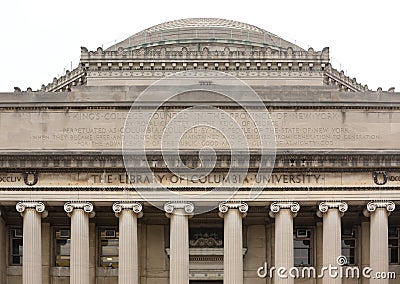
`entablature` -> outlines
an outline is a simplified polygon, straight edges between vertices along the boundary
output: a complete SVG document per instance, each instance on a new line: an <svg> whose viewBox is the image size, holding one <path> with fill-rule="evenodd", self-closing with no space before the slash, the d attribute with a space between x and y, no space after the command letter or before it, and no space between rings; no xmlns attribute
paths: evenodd
<svg viewBox="0 0 400 284"><path fill-rule="evenodd" d="M283 170L288 171L323 171L330 170L343 172L348 171L361 170L365 171L376 170L400 169L400 154L396 151L357 151L337 152L301 150L294 151L286 150L278 151L274 164L272 164L274 171L279 171ZM45 151L33 153L31 150L30 153L16 152L4 152L0 154L0 167L3 172L11 171L17 169L23 171L38 170L45 172L83 171L90 169L97 172L106 169L113 171L119 171L125 168L124 164L123 157L119 151L106 153L108 151L98 152L83 151L66 153L63 151ZM138 171L143 167L143 163L148 163L149 167L152 171L163 171L168 170L165 160L162 154L153 154L149 153L147 156L147 162L130 156L132 163L136 163ZM217 154L217 158L214 170L220 172L228 169L231 161L231 156L223 153ZM196 166L199 162L199 158L197 154L182 153L180 157L185 165L192 166ZM250 154L249 170L255 170L259 168L260 158L259 154Z"/></svg>

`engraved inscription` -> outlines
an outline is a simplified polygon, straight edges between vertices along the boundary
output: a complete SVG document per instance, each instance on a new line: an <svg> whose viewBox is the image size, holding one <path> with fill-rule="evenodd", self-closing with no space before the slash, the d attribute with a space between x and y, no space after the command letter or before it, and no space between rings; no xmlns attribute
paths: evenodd
<svg viewBox="0 0 400 284"><path fill-rule="evenodd" d="M106 172L100 173L91 172L87 173L80 172L62 173L38 173L37 183L32 187L24 183L24 173L14 173L0 174L0 188L18 187L31 189L34 188L47 187L51 190L52 187L69 187L73 186L90 187L119 187L122 189L129 189L131 184L136 187L145 187L152 188L155 183L164 185L170 187L208 187L212 188L221 185L227 186L232 185L252 186L253 185L265 187L265 190L274 190L274 188L300 187L315 188L356 187L360 189L364 187L391 187L400 184L400 173L396 172L379 172L375 173L367 172L348 173L330 172L321 173L317 172L302 173L298 172L288 173L273 173L269 176L258 176L254 173L249 173L244 177L240 175L231 174L229 179L226 179L226 173L220 172L214 172L205 177L200 178L195 175L188 176L188 178L179 177L173 174L165 172L157 172L154 176L146 174L139 173L132 175L128 175L124 172L111 172ZM385 182L381 182L384 176ZM375 178L376 173L378 179Z"/></svg>
<svg viewBox="0 0 400 284"><path fill-rule="evenodd" d="M92 110L77 111L15 112L4 112L0 114L0 147L5 150L40 149L58 150L77 149L81 150L102 149L121 149L123 135L129 135L134 138L141 133L146 133L146 148L153 149L159 149L161 139L168 123L175 118L179 110L175 109L161 109L153 115L149 125L143 123L145 114L136 112L138 127L127 127L123 131L127 111L110 111ZM357 110L348 110L344 111L336 110L327 111L299 110L270 110L270 115L275 129L275 133L267 133L262 139L268 139L275 134L277 149L330 149L334 150L349 149L399 149L400 131L400 112L393 111L386 113ZM256 149L260 146L260 137L250 117L242 110L230 109L224 110L232 119L225 119L217 113L205 111L198 121L203 122L218 120L223 125L232 130L232 136L238 129L230 125L233 121L239 125L242 132L245 136L251 149ZM198 149L205 146L209 146L218 149L226 149L230 146L223 135L216 130L209 127L197 126L190 129L184 133L179 145L182 149ZM184 116L167 131L179 133L188 126ZM255 114L267 122L268 114L260 112ZM19 128L9 127L18 124Z"/></svg>
<svg viewBox="0 0 400 284"><path fill-rule="evenodd" d="M291 184L321 184L324 180L324 174L273 174L270 176L257 176L254 174L249 174L245 177L233 174L228 177L225 173L215 173L202 177L195 175L191 175L187 178L180 177L172 174L163 174L156 174L153 176L142 174L129 175L125 174L93 174L88 178L94 184L128 184L130 183L134 185L150 185L157 182L158 183L169 185L198 185L205 184L210 186L224 183L228 184L259 185L266 185L268 182L276 185Z"/></svg>

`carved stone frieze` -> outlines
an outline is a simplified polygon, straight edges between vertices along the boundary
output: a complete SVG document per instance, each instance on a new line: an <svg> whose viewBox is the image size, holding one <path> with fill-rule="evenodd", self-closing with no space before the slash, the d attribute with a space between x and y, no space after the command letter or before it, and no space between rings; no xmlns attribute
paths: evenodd
<svg viewBox="0 0 400 284"><path fill-rule="evenodd" d="M190 239L189 243L190 247L199 248L212 248L221 247L223 246L223 242L222 238L215 233L211 232L207 233L203 233L195 234L193 239Z"/></svg>

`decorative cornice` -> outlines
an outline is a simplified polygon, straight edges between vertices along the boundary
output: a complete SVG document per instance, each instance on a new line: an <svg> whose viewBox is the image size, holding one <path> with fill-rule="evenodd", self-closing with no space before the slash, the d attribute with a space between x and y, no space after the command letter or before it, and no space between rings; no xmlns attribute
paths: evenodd
<svg viewBox="0 0 400 284"><path fill-rule="evenodd" d="M343 89L347 89L349 91L358 92L356 91L362 92L366 92L371 91L368 87L367 85L363 85L357 82L356 78L352 78L352 80L350 77L346 76L343 70L339 72L339 71L335 69L330 65L326 68L325 76L326 74L325 83L328 85L337 85L339 88L339 90L343 91Z"/></svg>
<svg viewBox="0 0 400 284"><path fill-rule="evenodd" d="M227 201L229 202L224 202L219 204L219 213L220 217L223 217L223 214L228 212L229 209L238 209L243 215L244 218L247 214L248 209L249 207L247 203L240 201Z"/></svg>
<svg viewBox="0 0 400 284"><path fill-rule="evenodd" d="M0 156L1 169L3 173L11 173L23 176L25 172L35 172L39 175L43 173L78 173L82 171L92 173L125 173L122 155L114 153L117 151L90 152L90 151L78 153L69 151L65 154L61 154L66 150L55 150L53 151L42 151L23 153L17 151L8 153L4 152ZM400 168L394 165L400 164L400 155L394 151L386 151L384 154L373 151L367 152L359 152L351 150L328 154L324 154L318 151L296 153L281 153L284 151L277 151L276 161L274 169L274 173L289 173L295 170L303 171L308 167L312 167L316 170L311 173L323 172L342 172L355 171L362 172L369 171L374 176L385 178L385 173L387 176L397 174ZM218 158L216 162L216 170L224 170L226 164L229 160L230 156L223 152L218 154ZM163 161L163 157L158 153L152 153L151 159L157 161L157 171L168 168L158 161ZM197 157L193 152L182 157L183 162L196 160ZM254 171L256 172L257 161L260 157L256 154L250 154L250 160L254 162ZM381 166L384 162L387 166L383 168ZM38 187L37 183L33 189ZM133 156L133 161L137 158ZM322 172L321 169L327 169ZM302 165L303 160L305 164Z"/></svg>
<svg viewBox="0 0 400 284"><path fill-rule="evenodd" d="M89 202L83 201L71 201L73 202L68 202L64 204L64 207L65 213L66 211L69 217L70 215L74 209L80 209L84 210L84 212L88 213L90 218L94 217L95 213L93 204Z"/></svg>
<svg viewBox="0 0 400 284"><path fill-rule="evenodd" d="M142 209L142 204L138 202L134 202L125 201L121 202L115 202L112 207L112 208L115 213L116 217L119 217L119 213L121 213L123 209L131 210L135 213L136 213L138 218L142 217L143 215Z"/></svg>
<svg viewBox="0 0 400 284"><path fill-rule="evenodd" d="M284 201L280 201L276 202L273 202L270 206L270 215L271 217L275 217L275 214L279 213L280 210L284 209L288 209L292 212L294 217L295 217L300 209L300 206L298 202Z"/></svg>
<svg viewBox="0 0 400 284"><path fill-rule="evenodd" d="M371 186L330 186L322 187L300 186L296 187L292 186L289 187L285 186L273 187L263 191L272 193L277 192L286 192L290 191L297 192L323 192L334 191L338 192L342 191L363 192L372 192L377 194L383 190L391 192L392 191L398 191L400 188L397 186L387 186L383 187ZM118 186L50 186L52 187L45 186L29 188L29 191L38 193L52 191L53 193L60 192L70 192L76 194L76 192L87 192L104 193L104 191L115 192L134 192L136 189L129 188L124 185ZM198 191L203 192L211 188L205 186L197 187L183 186L181 187L167 187L168 191L178 192L189 191L194 192ZM0 187L0 191L12 192L26 192L28 187L18 186L8 186L6 187ZM245 186L237 189L238 192L247 192L255 189L252 187ZM219 191L224 191L229 192L232 187L227 186L223 187L218 187ZM149 186L144 188L144 186L140 188L146 190L154 190L154 187ZM361 195L359 200L365 200ZM56 198L51 198L51 200L59 200ZM5 200L10 200L10 198L6 198Z"/></svg>
<svg viewBox="0 0 400 284"><path fill-rule="evenodd" d="M21 201L16 204L16 209L23 217L23 214L27 208L35 209L37 213L41 213L43 218L47 217L47 211L45 211L45 206L43 202L35 201Z"/></svg>
<svg viewBox="0 0 400 284"><path fill-rule="evenodd" d="M194 204L190 202L180 201L172 201L170 202L166 202L168 203L164 204L164 209L167 214L172 214L175 210L179 209L183 209L185 213L189 214L193 214L194 210ZM166 216L169 217L169 215Z"/></svg>
<svg viewBox="0 0 400 284"><path fill-rule="evenodd" d="M304 80L311 77L316 78L322 78L324 74L322 70L315 67L313 70L308 70L304 69L300 71L298 67L294 68L290 67L279 67L279 69L268 69L268 67L263 67L263 69L256 69L257 67L252 68L254 69L243 69L237 70L233 69L225 70L220 70L220 71L233 76L241 78L265 78L266 76L269 78L304 78ZM87 77L104 78L108 78L112 77L117 78L123 78L126 80L140 78L152 79L165 77L186 69L186 68L163 69L151 69L117 70L111 70L107 69L103 70L89 70L87 73ZM215 63L209 62L205 62L206 66L211 66ZM200 67L195 67L199 70L204 69L201 65Z"/></svg>
<svg viewBox="0 0 400 284"><path fill-rule="evenodd" d="M85 48L81 48L81 66L87 67L87 63L91 61L99 62L103 62L107 67L109 63L116 62L132 62L132 60L144 60L171 61L174 59L193 61L201 59L223 59L227 60L232 59L251 59L263 61L268 60L281 61L293 60L301 62L318 62L329 63L329 48L325 48L321 51L315 51L311 47L307 50L294 50L289 46L285 51L278 48L266 47L259 47L249 46L245 48L240 47L224 42L220 42L221 47L216 50L211 50L205 45L202 50L198 50L197 44L186 43L186 46L181 47L180 50L163 46L159 47L132 49L132 50L120 48L117 50L104 50L100 47L95 51L89 51Z"/></svg>
<svg viewBox="0 0 400 284"><path fill-rule="evenodd" d="M86 80L85 75L86 75L84 70L80 64L79 66L71 71L67 70L65 74L65 75L62 76L58 78L54 78L52 82L46 85L47 86L43 85L42 84L41 91L47 92L68 91L73 86L82 85L85 81Z"/></svg>
<svg viewBox="0 0 400 284"><path fill-rule="evenodd" d="M367 205L366 207L368 211L369 212L373 212L378 208L387 208L385 209L389 212L391 212L395 210L395 206L394 202L390 201L370 201Z"/></svg>

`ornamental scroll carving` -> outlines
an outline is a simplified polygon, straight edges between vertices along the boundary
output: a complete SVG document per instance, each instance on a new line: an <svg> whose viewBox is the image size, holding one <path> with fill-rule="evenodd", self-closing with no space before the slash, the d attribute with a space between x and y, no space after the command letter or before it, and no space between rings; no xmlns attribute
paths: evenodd
<svg viewBox="0 0 400 284"><path fill-rule="evenodd" d="M246 213L248 210L248 204L243 202L224 202L219 205L219 210L221 213L225 213L230 209L237 209L242 213Z"/></svg>
<svg viewBox="0 0 400 284"><path fill-rule="evenodd" d="M92 203L84 201L75 201L71 202L68 202L64 204L64 211L67 212L68 216L70 216L74 209L80 209L84 210L84 212L88 213L90 218L94 217L95 215L94 207Z"/></svg>
<svg viewBox="0 0 400 284"><path fill-rule="evenodd" d="M229 209L238 209L243 215L244 218L247 214L248 208L249 208L247 203L239 201L230 201L228 202L224 202L219 204L219 211L220 211L219 215L222 219L223 218L223 214L227 213Z"/></svg>
<svg viewBox="0 0 400 284"><path fill-rule="evenodd" d="M136 213L138 218L141 218L143 215L142 209L142 204L138 202L115 202L112 207L112 208L115 213L116 217L120 216L119 215L124 209L131 210L135 213Z"/></svg>
<svg viewBox="0 0 400 284"><path fill-rule="evenodd" d="M199 248L214 248L223 247L223 240L219 237L217 233L211 232L205 232L203 233L198 233L194 234L193 238L189 242L190 247Z"/></svg>
<svg viewBox="0 0 400 284"><path fill-rule="evenodd" d="M279 213L281 209L287 209L291 211L293 215L293 217L297 217L297 213L300 209L300 207L299 203L295 202L285 201L281 201L283 202L273 202L270 206L270 210L269 215L271 218L275 218L275 215Z"/></svg>
<svg viewBox="0 0 400 284"><path fill-rule="evenodd" d="M385 211L389 214L388 215L395 210L395 203L391 201L382 200L380 201L370 201L367 205L363 212L364 216L367 217L371 217L369 216L379 208L382 208L387 210Z"/></svg>
<svg viewBox="0 0 400 284"><path fill-rule="evenodd" d="M270 209L273 213L277 213L282 209L290 209L292 213L296 213L300 210L300 206L299 203L295 202L274 202L270 205Z"/></svg>
<svg viewBox="0 0 400 284"><path fill-rule="evenodd" d="M30 201L21 201L23 202L18 202L16 205L16 209L18 212L23 213L24 212L26 208L33 208L39 213L40 213L44 212L45 208L45 207L44 203L40 202Z"/></svg>
<svg viewBox="0 0 400 284"><path fill-rule="evenodd" d="M394 202L390 201L372 201L367 204L367 209L369 212L373 212L378 208L387 208L385 209L389 212L391 212L395 210L395 206Z"/></svg>
<svg viewBox="0 0 400 284"><path fill-rule="evenodd" d="M181 209L187 214L193 214L194 210L194 206L193 203L189 202L179 202L171 201L173 202L168 202L165 204L164 205L164 209L167 214L172 214L175 210L180 209Z"/></svg>
<svg viewBox="0 0 400 284"><path fill-rule="evenodd" d="M16 204L16 210L23 216L24 213L26 209L30 208L35 210L37 213L41 213L43 218L47 217L47 211L45 211L45 206L43 202L33 201L21 201Z"/></svg>
<svg viewBox="0 0 400 284"><path fill-rule="evenodd" d="M344 214L348 209L348 205L346 202L338 201L324 201L319 204L319 211L317 212L317 216L322 218L324 213L328 212L329 209L338 209L341 214L342 217Z"/></svg>

